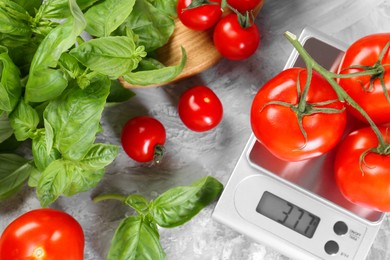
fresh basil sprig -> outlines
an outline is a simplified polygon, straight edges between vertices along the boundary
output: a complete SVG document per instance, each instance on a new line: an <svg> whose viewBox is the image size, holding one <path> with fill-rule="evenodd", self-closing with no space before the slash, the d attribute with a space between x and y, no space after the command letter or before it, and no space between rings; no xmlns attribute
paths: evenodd
<svg viewBox="0 0 390 260"><path fill-rule="evenodd" d="M108 260L135 259L151 259L156 260L165 259L165 253L160 243L160 238L157 226L168 228L172 228L183 224L187 222L212 202L219 197L223 189L223 185L216 179L210 176L206 176L196 181L191 186L180 186L172 188L162 194L155 199L149 202L142 196L138 194L133 194L126 196L115 194L108 194L97 196L93 200L97 202L109 199L117 199L136 210L137 215L127 217L121 221L115 232L107 258Z"/></svg>
<svg viewBox="0 0 390 260"><path fill-rule="evenodd" d="M118 85L118 78L125 78L140 85L147 85L151 83L164 83L176 77L184 67L185 59L184 49L182 62L175 66L167 67L152 58L151 51L166 44L174 29L173 17L176 0L1 0L0 5L0 151L7 152L6 156L0 158L0 199L7 198L16 193L21 185L27 180L28 185L35 188L42 206L46 207L62 195L68 196L94 188L103 176L105 167L115 159L119 151L118 146L107 144L95 143L97 135L103 130L100 124L103 109L110 103L123 102L134 96L132 92ZM18 142L31 141L32 159L16 160L19 164L7 166L11 158L20 158L15 154L9 154ZM85 37L86 30L95 38Z"/></svg>

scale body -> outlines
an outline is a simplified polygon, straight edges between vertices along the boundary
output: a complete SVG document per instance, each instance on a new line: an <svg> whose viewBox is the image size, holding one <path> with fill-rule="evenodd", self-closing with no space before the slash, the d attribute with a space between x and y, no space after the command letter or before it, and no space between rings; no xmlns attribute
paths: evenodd
<svg viewBox="0 0 390 260"><path fill-rule="evenodd" d="M273 156L260 144L252 133L213 212L214 219L259 242L269 246L289 257L300 260L311 259L352 259L356 260L365 259L369 251L384 218L384 213L379 212L357 206L344 198L335 183L333 171L333 163L335 155L335 149L317 158L299 162L285 162ZM345 49L345 45L314 30L306 28L301 34L299 40L316 61L326 68L335 71ZM293 49L285 68L305 66L297 52ZM347 124L350 131L360 125L353 119L349 118Z"/></svg>

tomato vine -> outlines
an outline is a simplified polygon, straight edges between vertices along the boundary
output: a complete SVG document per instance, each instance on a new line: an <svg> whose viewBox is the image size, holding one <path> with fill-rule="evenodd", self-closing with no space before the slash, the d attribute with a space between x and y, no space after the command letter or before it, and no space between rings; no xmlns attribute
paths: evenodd
<svg viewBox="0 0 390 260"><path fill-rule="evenodd" d="M316 62L304 48L296 36L290 32L285 32L285 36L297 51L305 63L308 71L311 74L313 69L325 78L329 83L337 94L339 101L346 102L355 109L367 120L378 140L378 146L375 148L370 148L360 155L360 165L365 164L365 157L368 153L373 152L382 155L390 155L390 144L382 135L378 127L365 110L361 108L355 100L351 98L343 88L339 85L335 79L340 78L349 78L359 76L371 76L370 83L371 87L373 81L379 77L380 83L385 90L385 84L383 79L384 69L385 66L390 66L390 64L382 64L381 62L390 45L390 41L381 52L379 59L373 66L358 66L365 70L347 74L340 74L329 71ZM364 172L361 165L360 167L362 174L364 174ZM309 85L307 82L305 88L309 89Z"/></svg>

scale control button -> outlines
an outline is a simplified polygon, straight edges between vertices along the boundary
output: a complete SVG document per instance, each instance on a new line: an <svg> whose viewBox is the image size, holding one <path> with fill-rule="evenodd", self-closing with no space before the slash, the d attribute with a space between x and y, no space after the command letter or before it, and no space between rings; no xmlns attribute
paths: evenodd
<svg viewBox="0 0 390 260"><path fill-rule="evenodd" d="M327 254L332 255L337 254L339 250L339 246L338 243L332 240L331 240L326 243L324 248Z"/></svg>
<svg viewBox="0 0 390 260"><path fill-rule="evenodd" d="M334 232L338 235L345 235L348 231L348 227L346 223L342 221L339 221L335 223L333 228Z"/></svg>

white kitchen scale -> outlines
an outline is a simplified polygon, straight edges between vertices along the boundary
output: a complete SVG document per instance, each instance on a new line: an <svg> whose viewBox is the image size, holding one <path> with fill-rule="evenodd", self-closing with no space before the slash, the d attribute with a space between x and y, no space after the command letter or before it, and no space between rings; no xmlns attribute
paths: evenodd
<svg viewBox="0 0 390 260"><path fill-rule="evenodd" d="M276 158L261 145L252 134L242 153L228 182L213 212L214 219L261 243L271 247L289 257L300 260L311 259L365 259L370 249L384 218L384 213L360 207L351 203L343 197L335 183L333 170L334 150L320 157L300 162L286 162ZM306 28L301 34L299 40L318 63L331 70L335 70L347 46L315 30ZM295 49L290 56L285 68L306 66ZM349 117L348 128L353 129L358 123Z"/></svg>

